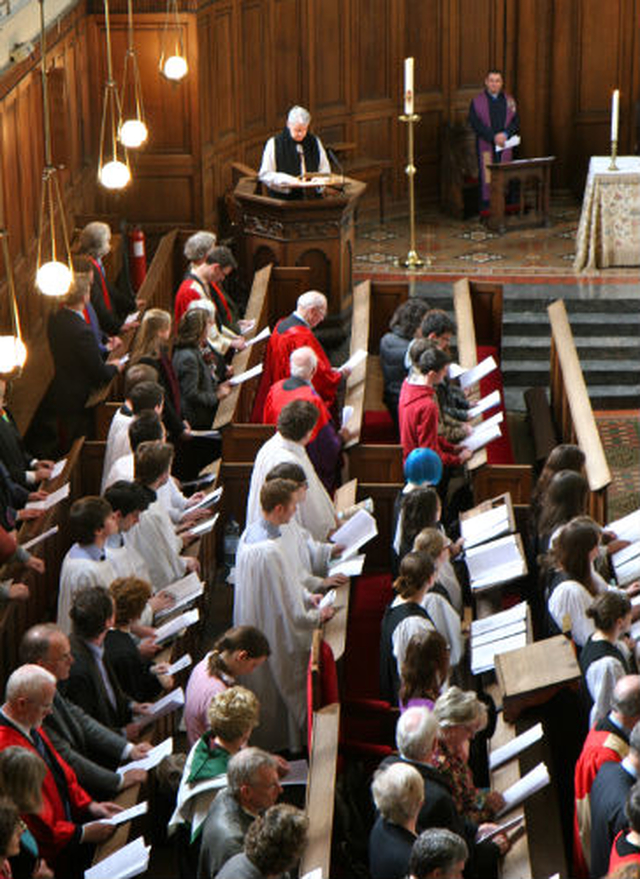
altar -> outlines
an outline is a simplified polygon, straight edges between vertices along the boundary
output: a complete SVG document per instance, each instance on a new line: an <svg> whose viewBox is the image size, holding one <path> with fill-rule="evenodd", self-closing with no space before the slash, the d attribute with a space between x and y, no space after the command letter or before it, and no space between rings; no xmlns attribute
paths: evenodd
<svg viewBox="0 0 640 879"><path fill-rule="evenodd" d="M609 171L611 158L607 156L595 156L591 159L576 242L575 270L599 269L615 266L640 266L640 157L625 156L617 158L618 171Z"/></svg>

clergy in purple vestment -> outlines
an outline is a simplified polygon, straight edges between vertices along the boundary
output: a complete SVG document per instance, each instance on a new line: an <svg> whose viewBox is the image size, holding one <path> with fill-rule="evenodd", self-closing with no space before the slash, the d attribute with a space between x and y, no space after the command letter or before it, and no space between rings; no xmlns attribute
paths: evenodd
<svg viewBox="0 0 640 879"><path fill-rule="evenodd" d="M513 150L504 148L496 152L496 147L502 148L507 140L517 133L520 125L515 101L513 97L504 92L504 80L501 71L495 69L489 71L485 79L485 89L471 101L468 120L477 137L478 162L481 191L481 209L489 204L490 184L490 176L486 165L495 162L510 162L513 157Z"/></svg>

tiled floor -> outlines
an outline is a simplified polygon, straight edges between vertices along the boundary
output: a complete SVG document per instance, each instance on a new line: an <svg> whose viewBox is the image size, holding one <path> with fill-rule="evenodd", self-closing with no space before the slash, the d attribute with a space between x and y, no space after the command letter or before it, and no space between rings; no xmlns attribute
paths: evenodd
<svg viewBox="0 0 640 879"><path fill-rule="evenodd" d="M421 280L446 276L488 276L495 279L508 277L512 282L521 279L553 282L562 279L568 283L597 282L600 278L607 283L615 281L627 282L640 280L640 268L622 268L576 275L573 269L576 230L579 222L580 205L573 198L556 196L552 200L550 227L509 231L503 235L491 231L477 218L459 221L440 213L437 209L422 211L417 216L416 244L418 253L426 262L418 271L407 271L399 263L409 251L409 224L406 213L392 217L382 226L372 219L363 219L358 223L354 267L355 280L383 276L388 279L399 279L409 275Z"/></svg>

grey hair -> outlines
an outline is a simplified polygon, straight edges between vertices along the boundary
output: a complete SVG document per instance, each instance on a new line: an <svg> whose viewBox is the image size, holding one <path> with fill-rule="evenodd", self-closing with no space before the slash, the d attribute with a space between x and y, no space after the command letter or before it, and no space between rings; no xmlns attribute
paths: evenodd
<svg viewBox="0 0 640 879"><path fill-rule="evenodd" d="M216 312L215 305L210 300L199 298L201 299L192 300L187 307L187 311L201 310L206 312L211 318L215 319Z"/></svg>
<svg viewBox="0 0 640 879"><path fill-rule="evenodd" d="M416 768L406 763L396 762L385 768L380 769L375 773L372 784L372 793L375 804L384 819L396 824L403 826L417 814L424 800L424 780Z"/></svg>
<svg viewBox="0 0 640 879"><path fill-rule="evenodd" d="M294 124L299 123L306 126L310 125L311 115L309 111L301 106L295 104L289 111L287 117L287 124Z"/></svg>
<svg viewBox="0 0 640 879"><path fill-rule="evenodd" d="M306 346L294 349L290 356L290 374L293 377L309 380L317 367L318 359L316 353L309 346Z"/></svg>
<svg viewBox="0 0 640 879"><path fill-rule="evenodd" d="M475 692L462 690L456 686L451 686L438 698L434 706L434 712L441 728L475 723L480 718L483 707Z"/></svg>
<svg viewBox="0 0 640 879"><path fill-rule="evenodd" d="M23 635L20 646L20 658L23 664L37 664L39 660L45 659L49 651L49 647L52 636L58 633L62 633L60 627L53 623L41 623L33 626Z"/></svg>
<svg viewBox="0 0 640 879"><path fill-rule="evenodd" d="M109 250L107 244L111 236L111 230L108 224L100 221L93 221L84 226L80 234L80 248L82 252L97 258L104 256Z"/></svg>
<svg viewBox="0 0 640 879"><path fill-rule="evenodd" d="M230 793L237 798L243 785L252 783L257 772L264 767L277 768L277 762L271 754L259 748L253 746L242 749L230 759L227 768L227 782Z"/></svg>
<svg viewBox="0 0 640 879"><path fill-rule="evenodd" d="M611 703L613 711L617 712L622 716L627 718L640 717L640 675L626 675L619 679L614 688Z"/></svg>
<svg viewBox="0 0 640 879"><path fill-rule="evenodd" d="M201 230L190 236L185 243L184 248L184 257L191 262L202 262L205 258L208 252L215 246L217 239L216 235L210 231Z"/></svg>
<svg viewBox="0 0 640 879"><path fill-rule="evenodd" d="M432 749L438 729L438 725L436 717L428 708L415 706L408 709L400 716L396 729L396 744L398 749L403 757L410 760L421 761Z"/></svg>
<svg viewBox="0 0 640 879"><path fill-rule="evenodd" d="M629 736L629 746L630 750L634 751L637 756L640 757L640 721L635 724Z"/></svg>
<svg viewBox="0 0 640 879"><path fill-rule="evenodd" d="M40 666L33 664L27 664L19 667L11 674L6 684L5 697L7 702L11 703L19 697L38 697L42 689L47 683L56 686L56 679L54 675Z"/></svg>
<svg viewBox="0 0 640 879"><path fill-rule="evenodd" d="M297 310L302 311L313 308L327 308L327 300L325 295L319 291L311 290L300 295L297 300Z"/></svg>
<svg viewBox="0 0 640 879"><path fill-rule="evenodd" d="M408 872L411 879L424 879L437 869L441 870L443 876L447 877L455 864L468 858L468 848L465 840L455 833L447 829L441 828L432 828L424 831L414 843L410 858Z"/></svg>

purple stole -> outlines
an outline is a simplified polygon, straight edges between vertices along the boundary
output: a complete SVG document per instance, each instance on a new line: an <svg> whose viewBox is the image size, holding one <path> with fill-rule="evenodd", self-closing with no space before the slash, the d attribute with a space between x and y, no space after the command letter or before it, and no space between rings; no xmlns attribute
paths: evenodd
<svg viewBox="0 0 640 879"><path fill-rule="evenodd" d="M487 141L478 136L478 160L483 202L488 202L490 195L490 181L487 180L486 165L494 161L494 144ZM480 120L486 127L491 128L491 122L489 106L490 99L484 90L474 98L473 103L474 108ZM509 125L516 113L516 103L512 96L505 93L506 105L505 130ZM498 154L498 162L510 162L514 156L511 148Z"/></svg>

